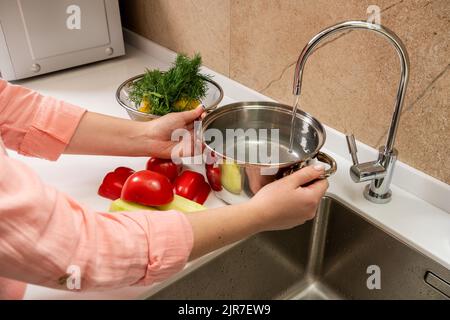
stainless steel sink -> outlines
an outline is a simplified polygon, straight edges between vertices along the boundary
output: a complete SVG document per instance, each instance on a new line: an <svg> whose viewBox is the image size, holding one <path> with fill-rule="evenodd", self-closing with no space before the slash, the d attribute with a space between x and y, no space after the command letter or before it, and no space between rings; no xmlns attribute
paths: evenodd
<svg viewBox="0 0 450 320"><path fill-rule="evenodd" d="M148 299L450 299L450 271L443 266L400 241L392 236L337 200L327 196L322 202L315 220L302 226L287 231L267 232L252 237L238 244L186 275L156 292Z"/></svg>

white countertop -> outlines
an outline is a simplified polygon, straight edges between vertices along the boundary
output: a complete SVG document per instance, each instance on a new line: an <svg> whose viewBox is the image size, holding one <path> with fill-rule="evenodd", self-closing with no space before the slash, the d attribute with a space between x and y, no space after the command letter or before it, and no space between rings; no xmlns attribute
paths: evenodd
<svg viewBox="0 0 450 320"><path fill-rule="evenodd" d="M334 157L338 164L338 173L330 179L329 192L359 211L372 221L388 230L394 235L450 269L450 214L395 185L392 188L394 195L391 203L384 205L373 204L364 199L362 195L364 184L354 184L349 177L348 170L350 165L349 158L344 150L345 144L343 135L327 127L327 142L324 150ZM20 82L18 83L43 93L80 105L92 111L127 118L127 113L115 102L115 91L121 82L130 77L143 72L147 68L167 68L173 53L127 32L128 40L140 49L127 45L127 56L119 58L59 72ZM59 161L54 163L38 159L26 158L10 152L10 156L18 158L34 169L45 182L65 192L84 204L96 210L107 210L110 202L97 196L97 189L106 172L119 166L128 166L135 169L145 168L146 158L105 157L83 156L62 156ZM49 289L31 285L27 289L25 299L130 299L137 298L149 291L151 287L134 287L102 292L76 293ZM393 180L407 186L404 180L405 176L417 183L417 190L429 185L437 190L433 196L438 197L437 203L445 205L450 193L449 186L441 183L400 163L400 174ZM226 95L221 105L238 100L256 100L269 99L222 76L217 74L215 78L223 87ZM214 207L225 205L211 194L205 206ZM359 144L363 159L372 153L372 149ZM209 74L216 74L209 69Z"/></svg>

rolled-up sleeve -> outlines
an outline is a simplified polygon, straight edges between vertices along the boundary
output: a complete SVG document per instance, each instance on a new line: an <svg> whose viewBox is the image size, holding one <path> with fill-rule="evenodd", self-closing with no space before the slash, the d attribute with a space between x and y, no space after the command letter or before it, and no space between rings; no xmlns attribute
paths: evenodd
<svg viewBox="0 0 450 320"><path fill-rule="evenodd" d="M50 97L43 96L32 90L23 87L10 84L7 81L0 79L0 133L3 138L6 147L14 150L24 155L52 160L56 160L63 152L69 143L76 129L86 110L66 102Z"/></svg>
<svg viewBox="0 0 450 320"><path fill-rule="evenodd" d="M116 213L96 212L79 204L64 193L45 185L31 169L19 161L8 157L2 143L22 154L54 160L58 158L70 141L86 110L52 98L42 96L35 92L18 86L14 86L0 79L0 277L11 279L59 289L76 290L101 290L133 285L146 285L163 280L183 268L187 261L193 246L193 234L191 226L184 214L175 211L161 212L151 211L127 213Z"/></svg>
<svg viewBox="0 0 450 320"><path fill-rule="evenodd" d="M92 211L78 204L68 196L43 184L35 173L22 163L0 152L0 276L25 282L60 289L91 290L101 290L133 285L148 285L162 280L182 269L186 263L192 249L193 241L192 227L184 214L175 211L159 212L105 213ZM78 275L80 288L67 285Z"/></svg>

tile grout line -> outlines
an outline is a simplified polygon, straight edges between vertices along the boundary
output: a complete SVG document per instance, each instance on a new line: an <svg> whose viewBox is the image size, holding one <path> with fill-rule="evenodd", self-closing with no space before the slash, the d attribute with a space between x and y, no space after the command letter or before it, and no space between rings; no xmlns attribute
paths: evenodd
<svg viewBox="0 0 450 320"><path fill-rule="evenodd" d="M295 65L297 61L294 61L284 68L282 72L279 77L269 82L263 89L259 90L258 91L264 94L273 84L281 80L286 72L294 65Z"/></svg>
<svg viewBox="0 0 450 320"><path fill-rule="evenodd" d="M400 0L400 1L389 6L380 11L380 13L382 13L389 10L394 7L404 2L404 0Z"/></svg>
<svg viewBox="0 0 450 320"><path fill-rule="evenodd" d="M420 101L433 86L449 69L450 71L450 64L448 64L429 84L415 100L408 106L403 109L401 114L402 116L406 113L412 110L416 104ZM380 144L382 140L386 138L389 130L389 128L388 128L379 139L377 142L377 146L378 145Z"/></svg>
<svg viewBox="0 0 450 320"><path fill-rule="evenodd" d="M412 103L403 110L402 114L407 112L411 110L414 106L414 105L418 103L433 86L449 69L450 71L450 64L449 64L432 80L422 92Z"/></svg>
<svg viewBox="0 0 450 320"><path fill-rule="evenodd" d="M275 79L271 81L260 91L258 90L259 92L263 93L267 91L273 84L281 80L283 77L285 73L292 65L296 63L296 61L294 61L284 68L280 76ZM334 38L324 42L324 43L319 45L315 50L322 48L335 41L353 32L355 30L349 30L339 35L334 37ZM400 1L389 6L381 10L380 13L383 13L388 11L394 7L404 2L404 0L400 0Z"/></svg>

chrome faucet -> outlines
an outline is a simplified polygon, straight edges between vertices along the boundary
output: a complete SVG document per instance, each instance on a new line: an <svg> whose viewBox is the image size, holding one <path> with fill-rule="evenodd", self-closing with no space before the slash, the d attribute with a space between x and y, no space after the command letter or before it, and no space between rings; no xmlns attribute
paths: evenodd
<svg viewBox="0 0 450 320"><path fill-rule="evenodd" d="M353 164L350 170L350 175L353 181L357 183L371 181L364 191L365 198L374 203L386 203L390 201L392 196L390 186L398 153L394 146L396 136L409 77L409 59L407 51L400 39L390 30L380 25L370 23L362 21L347 21L328 28L322 31L312 38L302 51L297 62L293 87L293 94L300 97L303 73L307 59L316 48L321 41L338 32L353 29L363 29L373 31L385 37L395 48L399 56L401 65L401 76L394 110L387 140L386 145L379 148L378 160L365 163L359 163L357 156L357 150L355 140L353 134L347 135L347 140L349 151L353 160Z"/></svg>

